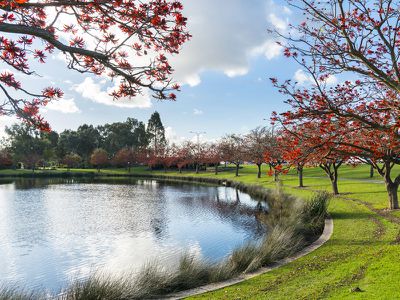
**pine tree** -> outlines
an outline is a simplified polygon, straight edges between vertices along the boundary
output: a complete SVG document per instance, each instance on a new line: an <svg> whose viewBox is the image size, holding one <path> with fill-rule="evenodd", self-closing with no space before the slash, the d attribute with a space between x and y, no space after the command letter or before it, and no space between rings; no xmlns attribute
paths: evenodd
<svg viewBox="0 0 400 300"><path fill-rule="evenodd" d="M165 130L161 120L160 115L158 112L154 112L151 116L148 122L147 129L147 134L148 140L150 143L150 148L154 150L155 154L156 153L166 145Z"/></svg>

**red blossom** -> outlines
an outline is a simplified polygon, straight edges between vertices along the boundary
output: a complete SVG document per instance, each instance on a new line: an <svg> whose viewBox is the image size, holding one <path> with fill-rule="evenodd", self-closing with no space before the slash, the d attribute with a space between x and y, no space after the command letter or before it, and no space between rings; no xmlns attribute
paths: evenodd
<svg viewBox="0 0 400 300"><path fill-rule="evenodd" d="M54 1L0 0L1 11L0 22L7 23L12 29L17 25L19 34L11 35L0 35L0 57L4 63L15 71L30 75L34 73L30 65L33 60L45 63L48 55L56 50L65 54L68 68L84 73L91 73L95 75L108 75L112 79L116 78L121 83L117 89L111 93L116 100L123 98L132 98L143 93L143 89L149 89L157 99L177 99L172 91L180 88L171 81L172 68L168 62L168 54L177 54L181 47L191 37L186 29L186 18L182 15L183 5L177 0L151 0L144 3L138 0L124 1L96 1L83 5L77 1L67 1L61 6ZM41 94L25 90L12 72L4 72L0 76L0 81L5 88L11 87L25 94L27 99L20 99L10 93L6 93L6 102L0 106L0 115L15 114L33 124L42 123L42 118L34 113L38 113L36 107L47 104L48 101L62 96L62 92L56 88L45 89ZM148 61L141 65L135 56L149 55ZM61 31L66 37L62 40L56 35ZM41 99L33 105L32 97ZM44 120L41 128L48 130ZM41 41L33 44L34 38ZM65 39L70 42L64 44Z"/></svg>

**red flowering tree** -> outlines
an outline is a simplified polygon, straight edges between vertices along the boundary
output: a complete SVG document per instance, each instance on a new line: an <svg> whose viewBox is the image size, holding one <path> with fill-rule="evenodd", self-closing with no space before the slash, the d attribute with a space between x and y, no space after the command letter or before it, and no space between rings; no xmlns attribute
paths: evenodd
<svg viewBox="0 0 400 300"><path fill-rule="evenodd" d="M198 140L196 143L190 142L189 141L186 145L187 147L191 147L192 159L195 166L195 170L196 174L198 174L200 170L201 166L202 166L207 163L207 144L203 143Z"/></svg>
<svg viewBox="0 0 400 300"><path fill-rule="evenodd" d="M278 84L276 79L272 79L275 85L288 96L288 101L293 110L281 115L284 124L292 124L293 119L298 123L315 122L323 135L329 132L335 133L329 144L330 148L339 154L343 154L348 157L356 157L372 164L385 180L388 193L390 208L399 208L397 192L400 181L400 176L393 174L393 166L399 163L399 151L397 143L400 135L399 93L400 89L400 74L398 61L400 41L400 12L398 2L373 0L369 1L333 1L328 3L301 0L288 3L303 12L306 18L301 24L291 26L288 36L276 33L284 39L285 55L294 59L303 67L313 85L307 88L299 88L292 82L288 81L283 84ZM340 74L348 72L355 79L332 86L328 86L328 78L333 74Z"/></svg>
<svg viewBox="0 0 400 300"><path fill-rule="evenodd" d="M168 62L169 55L178 53L180 48L191 36L185 31L186 19L182 14L182 5L179 1L157 0L141 1L137 0L117 1L88 0L70 1L61 0L53 1L5 0L0 2L0 39L1 61L13 70L0 73L0 89L5 100L0 106L0 115L14 114L43 130L49 130L49 126L39 114L39 108L52 100L63 96L62 90L52 87L45 88L40 92L31 92L26 90L21 82L17 80L14 73L33 75L36 71L31 69L31 61L45 63L50 53L58 50L65 55L68 68L83 73L89 73L97 75L106 75L118 82L119 86L112 93L115 99L136 97L144 89L150 89L158 99L175 99L176 97L172 90L180 89L178 85L172 84L170 76L172 69Z"/></svg>
<svg viewBox="0 0 400 300"><path fill-rule="evenodd" d="M28 153L22 157L21 156L21 161L23 164L25 169L31 169L33 173L34 173L36 169L40 162L44 161L43 160L42 156L36 153L32 152L33 153Z"/></svg>
<svg viewBox="0 0 400 300"><path fill-rule="evenodd" d="M214 167L214 171L215 175L218 175L219 167L220 164L222 160L222 153L220 147L220 145L216 143L210 143L208 144L203 144L203 152L202 159L203 163L207 166L209 165L213 165Z"/></svg>
<svg viewBox="0 0 400 300"><path fill-rule="evenodd" d="M176 164L177 158L177 147L174 145L165 145L165 146L158 150L158 160L163 167L164 168L164 172L166 172L168 168L170 168Z"/></svg>
<svg viewBox="0 0 400 300"><path fill-rule="evenodd" d="M0 150L0 168L8 168L12 166L13 164L13 162L11 154L6 150Z"/></svg>
<svg viewBox="0 0 400 300"><path fill-rule="evenodd" d="M310 164L312 159L312 151L309 147L304 139L304 137L301 133L301 130L294 131L282 130L281 134L283 134L279 140L280 147L283 152L283 159L289 166L297 168L296 169L299 181L299 187L304 187L303 176L304 167L308 164Z"/></svg>
<svg viewBox="0 0 400 300"><path fill-rule="evenodd" d="M272 176L274 177L274 181L278 181L279 175L283 174L287 174L290 167L290 165L285 165L284 154L283 150L279 145L277 142L272 144L267 147L264 153L264 161L268 164L269 168L269 170L267 173L268 176Z"/></svg>
<svg viewBox="0 0 400 300"><path fill-rule="evenodd" d="M369 83L373 87L370 91L364 84L347 82L329 88L322 85L316 80L313 86L299 89L287 82L279 86L280 91L289 97L287 103L291 106L292 110L273 116L273 120L279 122L290 132L296 132L296 128L301 128L302 138L312 151L313 162L317 160L324 161L324 165L320 165L332 180L334 192L337 192L337 170L343 162L351 158L356 158L372 165L385 180L389 201L389 208L399 208L397 192L400 182L400 174L393 174L393 168L396 164L400 164L399 125L399 111L386 106L388 102L397 102L397 94L390 93L384 85Z"/></svg>
<svg viewBox="0 0 400 300"><path fill-rule="evenodd" d="M253 163L257 165L258 169L258 178L261 178L261 174L262 172L261 167L264 162L265 164L265 154L266 150L270 144L273 140L273 130L266 127L259 127L250 131L245 137L245 142L246 160Z"/></svg>
<svg viewBox="0 0 400 300"><path fill-rule="evenodd" d="M103 149L99 148L97 149L95 149L90 158L90 163L97 168L98 172L100 172L100 168L103 166L107 165L108 161L109 161L108 157L108 153Z"/></svg>
<svg viewBox="0 0 400 300"><path fill-rule="evenodd" d="M244 145L245 142L243 136L234 134L232 134L223 138L220 142L220 147L222 155L225 161L229 161L230 163L234 164L236 169L235 176L238 177L239 175L239 170L241 163L242 165L246 158L246 153Z"/></svg>
<svg viewBox="0 0 400 300"><path fill-rule="evenodd" d="M153 151L143 151L141 157L141 161L146 164L152 171L157 165L161 164L159 157L160 156L155 155Z"/></svg>
<svg viewBox="0 0 400 300"><path fill-rule="evenodd" d="M194 162L193 153L193 145L191 142L187 142L178 147L177 146L175 155L176 157L176 164L180 173L182 173L182 168Z"/></svg>
<svg viewBox="0 0 400 300"><path fill-rule="evenodd" d="M282 130L289 140L292 139L294 145L292 151L285 151L285 143L280 147L284 153L282 157L289 157L291 164L300 164L301 171L306 163L312 165L318 166L324 171L331 181L332 186L332 190L335 195L339 194L338 185L338 170L342 165L351 155L345 151L341 151L338 146L346 139L347 135L343 134L343 130L349 128L349 126L341 127L337 119L333 119L329 124L324 118L318 118L318 114L313 117L306 115L302 109L298 110L293 107L293 110L278 115L274 113L273 122L278 122L282 125Z"/></svg>
<svg viewBox="0 0 400 300"><path fill-rule="evenodd" d="M284 38L285 55L296 59L299 63L310 66L315 64L317 70L322 73L319 78L326 78L335 73L350 72L361 77L363 82L373 80L386 86L390 90L400 92L400 69L398 61L400 41L400 4L396 1L384 1L380 0L362 1L345 0L335 1L291 0L287 3L306 18L299 24L290 25L288 35L276 34Z"/></svg>
<svg viewBox="0 0 400 300"><path fill-rule="evenodd" d="M70 167L71 168L77 167L82 161L82 157L79 155L75 153L69 153L71 154L67 154L63 159L62 161L67 167L69 172Z"/></svg>
<svg viewBox="0 0 400 300"><path fill-rule="evenodd" d="M137 156L135 152L132 148L125 147L125 148L119 150L115 155L112 160L113 164L117 166L122 166L127 168L129 173L132 165L136 162L137 158Z"/></svg>

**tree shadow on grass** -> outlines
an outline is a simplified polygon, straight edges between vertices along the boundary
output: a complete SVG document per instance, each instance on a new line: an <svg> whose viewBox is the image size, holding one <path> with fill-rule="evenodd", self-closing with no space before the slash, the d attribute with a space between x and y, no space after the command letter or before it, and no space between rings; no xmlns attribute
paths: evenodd
<svg viewBox="0 0 400 300"><path fill-rule="evenodd" d="M350 246L377 246L381 247L383 246L387 246L390 244L386 241L376 240L370 240L366 239L358 240L342 238L338 238L340 239L332 239L328 241L329 245L332 246L343 246L347 247Z"/></svg>
<svg viewBox="0 0 400 300"><path fill-rule="evenodd" d="M333 212L330 214L333 219L333 220L338 219L370 219L372 215L373 214L368 213L356 212Z"/></svg>
<svg viewBox="0 0 400 300"><path fill-rule="evenodd" d="M350 192L345 194L349 195L354 194L352 195L359 194L382 194L386 195L387 192L384 190L380 191L365 191L364 193L364 191Z"/></svg>

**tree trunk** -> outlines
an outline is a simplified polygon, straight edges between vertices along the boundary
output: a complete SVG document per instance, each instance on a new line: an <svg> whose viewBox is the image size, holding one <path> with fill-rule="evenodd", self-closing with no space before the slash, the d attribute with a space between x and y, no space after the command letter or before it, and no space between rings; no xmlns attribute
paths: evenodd
<svg viewBox="0 0 400 300"><path fill-rule="evenodd" d="M257 164L258 170L258 178L261 178L261 164Z"/></svg>
<svg viewBox="0 0 400 300"><path fill-rule="evenodd" d="M389 201L389 205L390 209L399 209L398 194L398 189L399 185L394 183L386 183L386 188L388 193Z"/></svg>
<svg viewBox="0 0 400 300"><path fill-rule="evenodd" d="M338 170L342 164L342 161L339 162L322 164L321 163L320 168L322 168L328 176L331 182L333 193L335 195L339 195L338 184Z"/></svg>
<svg viewBox="0 0 400 300"><path fill-rule="evenodd" d="M274 174L274 182L277 182L278 180L278 173L275 169Z"/></svg>
<svg viewBox="0 0 400 300"><path fill-rule="evenodd" d="M215 175L218 175L218 170L219 172L218 168L218 164L215 164Z"/></svg>
<svg viewBox="0 0 400 300"><path fill-rule="evenodd" d="M199 174L199 165L200 164L196 163L196 174Z"/></svg>
<svg viewBox="0 0 400 300"><path fill-rule="evenodd" d="M370 169L370 178L373 178L374 174L374 168L371 164Z"/></svg>
<svg viewBox="0 0 400 300"><path fill-rule="evenodd" d="M337 177L333 178L331 178L331 181L333 193L335 195L339 195L339 193L337 181Z"/></svg>
<svg viewBox="0 0 400 300"><path fill-rule="evenodd" d="M300 165L297 169L298 173L299 183L299 187L304 187L303 180L303 167L300 167Z"/></svg>
<svg viewBox="0 0 400 300"><path fill-rule="evenodd" d="M179 172L181 175L182 172L182 168L179 168Z"/></svg>
<svg viewBox="0 0 400 300"><path fill-rule="evenodd" d="M236 177L240 176L239 175L239 166L241 165L237 164L236 165Z"/></svg>

